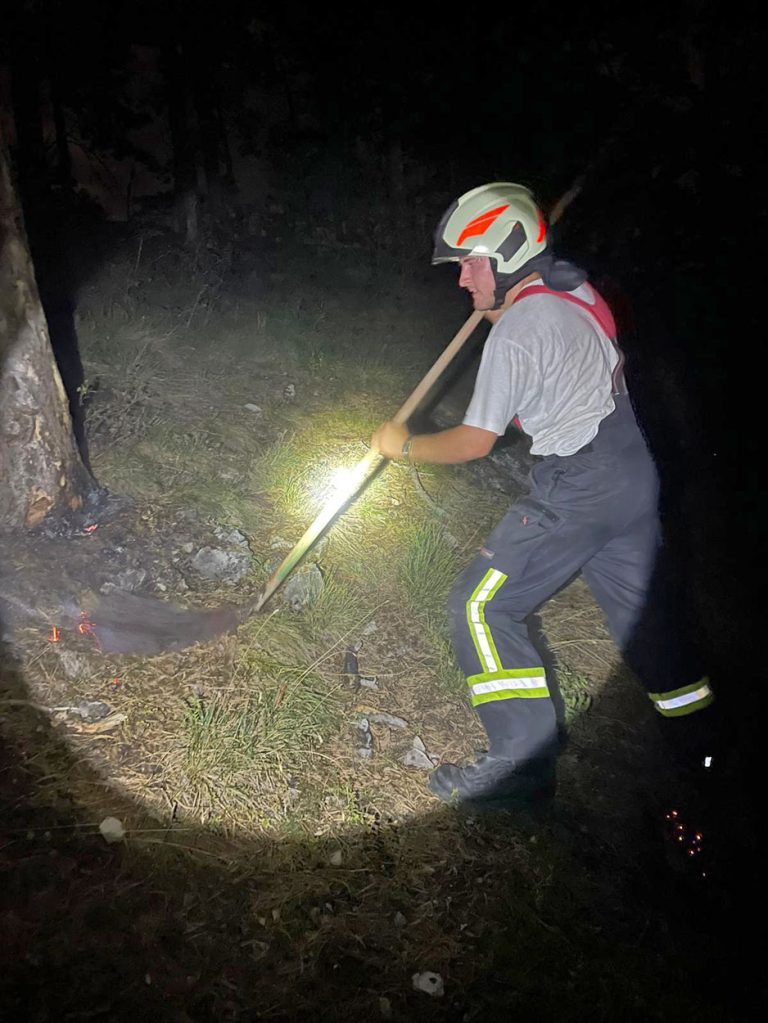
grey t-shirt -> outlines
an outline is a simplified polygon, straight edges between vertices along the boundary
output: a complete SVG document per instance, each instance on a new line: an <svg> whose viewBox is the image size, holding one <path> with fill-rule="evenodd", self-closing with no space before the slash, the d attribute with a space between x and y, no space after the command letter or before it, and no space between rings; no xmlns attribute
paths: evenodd
<svg viewBox="0 0 768 1023"><path fill-rule="evenodd" d="M512 305L493 327L486 342L471 400L463 423L503 435L516 414L524 431L532 437L531 453L538 455L571 455L595 437L600 421L614 410L611 375L619 357L616 347L589 313L575 304L547 294L536 294ZM586 282L569 294L590 304L594 304L594 292Z"/></svg>

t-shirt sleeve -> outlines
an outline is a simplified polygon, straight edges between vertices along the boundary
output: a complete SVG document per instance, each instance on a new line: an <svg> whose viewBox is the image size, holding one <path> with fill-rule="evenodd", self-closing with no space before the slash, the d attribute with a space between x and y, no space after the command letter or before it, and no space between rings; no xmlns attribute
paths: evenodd
<svg viewBox="0 0 768 1023"><path fill-rule="evenodd" d="M484 349L472 397L463 420L464 424L476 427L503 435L519 409L522 396L530 392L534 382L535 371L529 354L504 337L489 336Z"/></svg>

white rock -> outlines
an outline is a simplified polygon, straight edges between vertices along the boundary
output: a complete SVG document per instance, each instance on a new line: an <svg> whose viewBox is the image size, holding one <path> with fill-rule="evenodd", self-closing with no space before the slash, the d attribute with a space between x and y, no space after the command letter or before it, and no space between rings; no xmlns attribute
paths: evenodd
<svg viewBox="0 0 768 1023"><path fill-rule="evenodd" d="M99 830L107 843L112 844L123 840L125 835L125 831L121 821L114 817L105 817L99 825Z"/></svg>
<svg viewBox="0 0 768 1023"><path fill-rule="evenodd" d="M428 755L417 749L411 748L405 754L402 759L402 763L407 767L411 767L424 770L431 770L434 765Z"/></svg>
<svg viewBox="0 0 768 1023"><path fill-rule="evenodd" d="M442 997L444 994L444 986L442 977L438 974L430 971L426 971L421 973L416 973L412 975L412 985L414 990L421 991L428 994L433 997Z"/></svg>
<svg viewBox="0 0 768 1023"><path fill-rule="evenodd" d="M367 715L371 723L385 725L393 729L406 729L409 725L404 719L384 712L378 712Z"/></svg>
<svg viewBox="0 0 768 1023"><path fill-rule="evenodd" d="M341 850L337 849L332 852L329 857L328 861L331 866L341 866L343 859L343 855Z"/></svg>

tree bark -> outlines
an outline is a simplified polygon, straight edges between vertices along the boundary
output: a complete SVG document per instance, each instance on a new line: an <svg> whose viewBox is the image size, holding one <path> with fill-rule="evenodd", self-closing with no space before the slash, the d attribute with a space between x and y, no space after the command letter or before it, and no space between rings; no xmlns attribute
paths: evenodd
<svg viewBox="0 0 768 1023"><path fill-rule="evenodd" d="M195 244L198 236L198 215L197 154L193 138L195 131L190 122L190 105L185 68L185 57L181 44L174 40L169 40L164 51L164 71L166 79L168 121L172 147L172 157L177 227L177 231L184 234L187 244Z"/></svg>
<svg viewBox="0 0 768 1023"><path fill-rule="evenodd" d="M35 527L48 515L80 508L93 483L77 452L66 395L49 340L48 331L37 288L21 210L12 176L8 148L0 137L0 531Z"/></svg>

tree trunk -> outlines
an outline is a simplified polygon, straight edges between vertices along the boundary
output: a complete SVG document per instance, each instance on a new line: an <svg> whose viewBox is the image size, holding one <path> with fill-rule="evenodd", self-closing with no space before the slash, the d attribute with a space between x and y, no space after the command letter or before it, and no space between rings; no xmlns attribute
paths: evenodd
<svg viewBox="0 0 768 1023"><path fill-rule="evenodd" d="M171 39L164 50L164 71L166 80L168 121L171 141L177 228L178 233L183 233L188 244L195 244L198 234L198 200L196 147L193 141L194 130L190 122L190 107L185 68L185 56L179 43Z"/></svg>
<svg viewBox="0 0 768 1023"><path fill-rule="evenodd" d="M45 317L41 306L25 232L22 213L11 174L9 154L4 140L0 137L0 530L35 527L49 514L78 509L94 484L78 456L65 391L51 349Z"/></svg>

